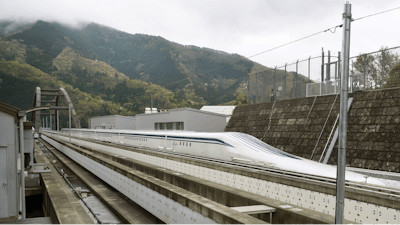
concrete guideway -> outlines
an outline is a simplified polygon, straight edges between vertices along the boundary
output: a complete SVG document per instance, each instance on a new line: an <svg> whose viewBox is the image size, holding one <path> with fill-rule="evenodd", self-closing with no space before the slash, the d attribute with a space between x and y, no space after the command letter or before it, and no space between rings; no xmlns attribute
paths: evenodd
<svg viewBox="0 0 400 225"><path fill-rule="evenodd" d="M124 223L131 224L152 224L159 223L158 219L152 218L152 215L143 215L148 213L140 207L135 207L128 203L126 201L123 197L114 190L109 188L104 185L102 181L97 178L92 174L83 168L42 140L39 141L63 163L88 186L88 188L108 206Z"/></svg>
<svg viewBox="0 0 400 225"><path fill-rule="evenodd" d="M257 205L268 205L276 208L276 213L274 211L272 223L333 223L335 217L307 209L291 206L284 202L275 199L262 196L232 187L231 187L211 181L178 172L177 171L158 167L148 163L136 160L120 155L113 149L114 153L110 153L96 149L81 146L81 148L74 150L88 157L95 155L107 158L113 161L127 166L136 170L165 181L196 194L204 197L223 205L230 207ZM262 214L258 217L265 221L269 222L270 218L269 214ZM57 140L69 146L73 147L67 143L60 140Z"/></svg>
<svg viewBox="0 0 400 225"><path fill-rule="evenodd" d="M88 151L70 145L66 146L62 146L46 137L42 137L48 142L70 157L77 161L87 158L85 164L80 164L93 172L112 186L158 217L163 221L167 223L237 223L256 224L265 222L248 215L238 212L226 206L220 204L158 179L106 158L101 156L96 155ZM68 148L74 148L74 151ZM82 155L78 153L86 153ZM95 167L89 168L91 166Z"/></svg>
<svg viewBox="0 0 400 225"><path fill-rule="evenodd" d="M217 183L224 184L220 187L235 187L231 182L236 177L236 188L232 188L232 192L238 193L238 189L242 190L246 193L250 192L258 194L253 197L256 201L265 196L270 200L262 203L278 208L274 216L274 223L281 210L291 211L298 210L296 213L302 214L307 209L312 209L310 212L311 217L323 218L328 223L333 223L334 220L328 222L334 214L334 199L335 185L318 181L304 180L283 174L269 174L264 171L247 168L243 168L210 162L200 162L192 159L149 150L120 146L105 143L97 144L87 141L85 142L73 139L73 142L79 143L80 146L98 146L104 151L112 151L116 158L120 161L127 157L133 157L138 160L148 163L152 167L162 167L170 169L176 172L183 173L180 177L186 177L186 174L202 178L198 183L199 186L210 181L210 185ZM380 222L385 223L398 223L399 213L399 198L389 192L369 190L354 186L348 186L346 189L346 219L353 222L374 223ZM269 201L275 202L276 200L277 204L273 205ZM229 180L224 177L230 176ZM268 190L266 186L268 183Z"/></svg>

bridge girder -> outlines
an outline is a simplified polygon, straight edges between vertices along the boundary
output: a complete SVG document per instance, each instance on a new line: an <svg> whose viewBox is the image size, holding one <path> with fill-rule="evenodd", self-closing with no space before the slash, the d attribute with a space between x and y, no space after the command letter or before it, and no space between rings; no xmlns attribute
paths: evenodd
<svg viewBox="0 0 400 225"><path fill-rule="evenodd" d="M67 92L64 88L54 89L41 89L40 87L36 87L34 96L34 100L33 107L39 107L43 103L50 103L55 105L49 110L54 110L54 113L41 113L40 111L36 111L32 112L31 120L35 122L34 126L36 131L40 133L41 126L40 115L57 115L57 110L69 110L69 106L71 106L71 115L75 128L80 128L80 123L75 109L71 99ZM60 97L64 97L67 102L68 106L66 107L60 107ZM50 101L46 100L47 101L42 101L42 96L54 96L54 99ZM58 117L54 116L55 129L57 129L57 121Z"/></svg>

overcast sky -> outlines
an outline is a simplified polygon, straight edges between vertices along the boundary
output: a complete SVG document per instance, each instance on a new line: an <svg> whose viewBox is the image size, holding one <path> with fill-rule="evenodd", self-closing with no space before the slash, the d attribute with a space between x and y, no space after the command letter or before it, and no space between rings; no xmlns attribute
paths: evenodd
<svg viewBox="0 0 400 225"><path fill-rule="evenodd" d="M342 14L345 1L321 0L150 0L25 0L0 0L0 19L12 19L58 21L70 24L77 24L81 22L94 22L115 28L132 34L139 33L160 36L170 41L186 45L194 45L242 55L248 57L342 23ZM395 47L400 45L400 9L353 22L351 26L351 55L379 50L381 46ZM326 32L250 59L269 67L281 66L287 63L321 54L321 49L330 50L335 53L341 50L343 30L339 28L336 33ZM353 18L358 18L400 6L400 2L393 0L351 0Z"/></svg>

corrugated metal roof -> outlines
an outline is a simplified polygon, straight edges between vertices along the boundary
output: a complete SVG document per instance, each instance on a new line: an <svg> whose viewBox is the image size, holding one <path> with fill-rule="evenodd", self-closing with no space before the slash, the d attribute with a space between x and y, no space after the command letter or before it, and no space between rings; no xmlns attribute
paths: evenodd
<svg viewBox="0 0 400 225"><path fill-rule="evenodd" d="M173 108L175 109L171 109L164 111L158 112L158 113L140 114L136 114L136 117L145 116L155 116L163 114L166 114L174 112L185 111L190 111L198 113L207 114L224 117L226 114L219 113L211 111L201 110L190 108Z"/></svg>
<svg viewBox="0 0 400 225"><path fill-rule="evenodd" d="M135 116L130 116L114 115L106 115L104 116L90 117L90 119L104 118L111 117L116 117L130 119L136 119Z"/></svg>
<svg viewBox="0 0 400 225"><path fill-rule="evenodd" d="M234 110L236 106L204 106L199 110L205 111L217 113L227 115L232 115L233 111Z"/></svg>

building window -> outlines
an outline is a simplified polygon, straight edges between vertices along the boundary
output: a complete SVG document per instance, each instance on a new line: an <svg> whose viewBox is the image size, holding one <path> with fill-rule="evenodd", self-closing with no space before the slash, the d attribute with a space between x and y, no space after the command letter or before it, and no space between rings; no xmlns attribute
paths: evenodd
<svg viewBox="0 0 400 225"><path fill-rule="evenodd" d="M167 123L167 130L173 130L173 124L174 123L171 122Z"/></svg>
<svg viewBox="0 0 400 225"><path fill-rule="evenodd" d="M173 123L174 129L175 130L184 130L183 126L183 122L175 122Z"/></svg>
<svg viewBox="0 0 400 225"><path fill-rule="evenodd" d="M169 122L167 123L154 123L154 130L184 130L184 122Z"/></svg>

